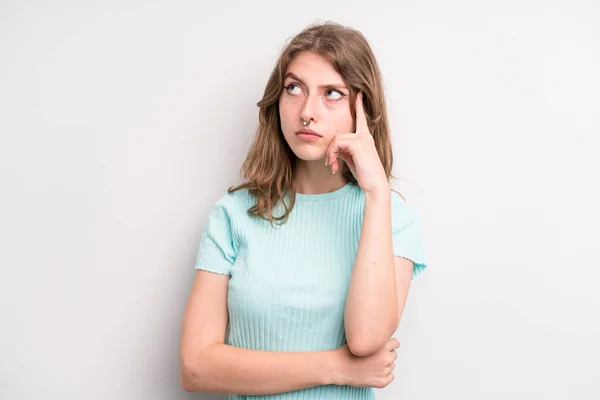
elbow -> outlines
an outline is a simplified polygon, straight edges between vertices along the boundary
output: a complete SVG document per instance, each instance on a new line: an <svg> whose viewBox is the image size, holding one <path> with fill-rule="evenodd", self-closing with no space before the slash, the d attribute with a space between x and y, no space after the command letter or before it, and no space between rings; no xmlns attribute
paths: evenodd
<svg viewBox="0 0 600 400"><path fill-rule="evenodd" d="M384 344L371 340L354 340L352 341L348 341L348 348L352 354L358 357L365 357L373 354L377 352L383 348Z"/></svg>
<svg viewBox="0 0 600 400"><path fill-rule="evenodd" d="M194 392L203 391L203 390L200 378L201 378L201 374L197 370L197 369L186 363L182 363L180 367L180 384L183 389L187 392Z"/></svg>
<svg viewBox="0 0 600 400"><path fill-rule="evenodd" d="M180 386L187 392L206 392L211 390L211 384L209 376L210 366L207 365L206 359L203 355L208 346L206 346L194 351L185 351L180 354L180 372L179 376Z"/></svg>
<svg viewBox="0 0 600 400"><path fill-rule="evenodd" d="M365 331L359 332L353 331L347 332L347 343L349 351L354 355L360 357L368 356L376 353L384 348L393 335L394 329L389 334L390 329L376 332L370 331Z"/></svg>

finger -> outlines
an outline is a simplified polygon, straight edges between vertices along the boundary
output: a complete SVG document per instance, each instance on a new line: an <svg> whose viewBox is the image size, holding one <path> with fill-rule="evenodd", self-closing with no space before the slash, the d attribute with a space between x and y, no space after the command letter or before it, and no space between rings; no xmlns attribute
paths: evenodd
<svg viewBox="0 0 600 400"><path fill-rule="evenodd" d="M388 377L388 379L389 383L387 384L391 383L393 380L394 382L395 376L393 373L390 373Z"/></svg>
<svg viewBox="0 0 600 400"><path fill-rule="evenodd" d="M331 164L332 170L334 174L339 171L340 167L340 159L343 160L350 169L353 175L356 176L355 166L352 154L352 151L348 149L340 148L338 153Z"/></svg>
<svg viewBox="0 0 600 400"><path fill-rule="evenodd" d="M340 164L340 159L344 161L346 165L350 170L352 174L356 177L356 173L354 161L352 155L344 149L340 149L337 157L331 165L332 173L338 172L341 167Z"/></svg>
<svg viewBox="0 0 600 400"><path fill-rule="evenodd" d="M341 150L343 150L352 155L353 153L352 148L356 139L356 135L352 134L348 134L352 136L338 135L331 143L327 151L327 156L328 164L333 166L336 160L339 155Z"/></svg>
<svg viewBox="0 0 600 400"><path fill-rule="evenodd" d="M357 94L356 100L356 134L364 134L369 133L369 131L366 116L363 105L363 93L362 91Z"/></svg>
<svg viewBox="0 0 600 400"><path fill-rule="evenodd" d="M338 160L342 159L351 169L352 171L353 167L352 158L350 154L344 150L342 148L334 160L331 165L332 173L334 174L339 171L340 167L340 161Z"/></svg>
<svg viewBox="0 0 600 400"><path fill-rule="evenodd" d="M346 164L350 170L352 174L356 177L356 173L355 166L353 158L350 154L343 151L341 151L338 159L341 158Z"/></svg>
<svg viewBox="0 0 600 400"><path fill-rule="evenodd" d="M395 338L391 338L387 343L387 348L391 350L396 349L398 348L400 344L398 340Z"/></svg>

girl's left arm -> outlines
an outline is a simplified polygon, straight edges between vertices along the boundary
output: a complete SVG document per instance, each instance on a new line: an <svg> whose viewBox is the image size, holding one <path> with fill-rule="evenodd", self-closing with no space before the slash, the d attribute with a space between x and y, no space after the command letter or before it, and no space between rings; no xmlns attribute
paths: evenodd
<svg viewBox="0 0 600 400"><path fill-rule="evenodd" d="M357 356L371 355L381 349L397 329L406 300L413 272L413 262L405 258L394 256L392 246L391 211L391 192L389 186L379 191L365 194L365 206L363 223L345 308L345 331L349 349Z"/></svg>

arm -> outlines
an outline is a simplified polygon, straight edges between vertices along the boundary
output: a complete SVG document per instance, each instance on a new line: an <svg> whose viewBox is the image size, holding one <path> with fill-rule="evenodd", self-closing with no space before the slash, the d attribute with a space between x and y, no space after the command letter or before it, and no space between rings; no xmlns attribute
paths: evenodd
<svg viewBox="0 0 600 400"><path fill-rule="evenodd" d="M294 352L276 352L249 350L222 344L213 344L205 347L199 356L184 364L181 383L186 391L197 391L254 395L272 394L298 390L320 385L333 384L333 370L331 366L334 351Z"/></svg>
<svg viewBox="0 0 600 400"><path fill-rule="evenodd" d="M227 301L227 289L230 276L198 270L183 318L180 347L180 384L187 391L199 391L255 395L279 393L327 384L334 384L334 372L335 350L308 352L278 352L258 351L239 348L223 344L228 320Z"/></svg>
<svg viewBox="0 0 600 400"><path fill-rule="evenodd" d="M382 348L395 331L398 325L402 306L408 290L408 285L397 285L396 263L406 269L406 264L399 256L396 261L393 253L391 219L391 193L389 184L383 184L376 190L365 192L365 208L362 229L346 302L345 315L345 327L348 344L353 354L360 356L370 355Z"/></svg>

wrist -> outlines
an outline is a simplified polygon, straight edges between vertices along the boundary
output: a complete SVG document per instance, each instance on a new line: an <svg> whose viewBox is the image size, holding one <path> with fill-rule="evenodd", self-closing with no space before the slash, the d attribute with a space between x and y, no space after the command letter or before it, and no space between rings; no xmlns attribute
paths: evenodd
<svg viewBox="0 0 600 400"><path fill-rule="evenodd" d="M366 200L369 201L381 202L382 201L389 201L391 198L391 188L390 183L386 181L367 191L365 191Z"/></svg>
<svg viewBox="0 0 600 400"><path fill-rule="evenodd" d="M342 379L343 375L341 372L342 370L342 360L340 354L338 350L332 350L326 352L326 359L324 364L325 366L324 380L323 385L343 385L345 384Z"/></svg>

